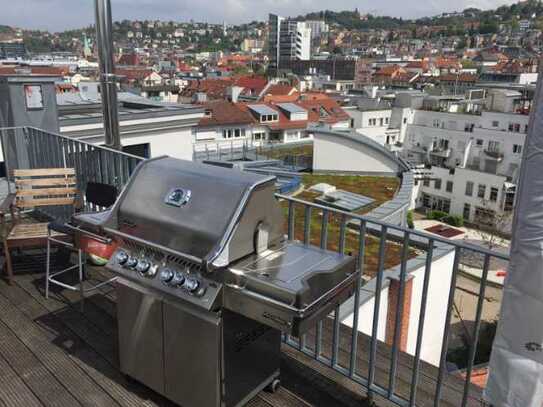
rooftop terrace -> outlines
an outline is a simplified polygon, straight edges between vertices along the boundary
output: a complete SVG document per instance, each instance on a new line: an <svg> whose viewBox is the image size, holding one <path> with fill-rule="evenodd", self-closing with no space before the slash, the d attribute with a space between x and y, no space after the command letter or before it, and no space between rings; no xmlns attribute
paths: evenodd
<svg viewBox="0 0 543 407"><path fill-rule="evenodd" d="M372 399L379 406L473 406L481 404L481 388L471 384L471 374L477 350L478 335L481 325L482 301L473 318L464 376L449 370L447 355L460 255L465 250L479 252L486 259L507 257L457 241L452 241L352 213L345 212L286 196L277 196L285 203L287 237L344 252L351 251L353 255L367 260L358 264L361 275L369 278L344 305L338 307L301 338L284 337L282 349L282 389L276 394L260 393L250 402L249 406L367 406ZM0 406L72 406L76 405L169 406L169 402L147 388L124 377L118 368L115 289L106 286L87 298L83 311L78 296L68 290L57 290L47 301L43 295L45 262L42 255L25 251L14 256L15 280L12 286L0 280L0 376L4 385L0 387ZM81 189L90 181L110 183L122 187L141 158L31 128L1 129L8 171L17 168L52 168L64 166L75 168ZM421 360L422 335L425 331L424 321L415 329L416 351L409 355L401 350L399 325L404 315L400 305L392 309L391 327L394 334L385 342L378 338L382 291L394 279L400 283L398 298L404 299L411 254L415 248L422 267L420 305L412 314L433 313L428 302L430 274L439 272L431 266L446 253L454 253L447 304L439 368ZM104 268L89 268L88 283L102 281L111 276ZM389 271L387 259L391 250L397 251L398 266ZM374 300L373 311L359 315L363 301ZM371 323L370 335L358 330L359 321ZM344 314L352 314L352 327L346 324ZM54 266L60 268L66 265L59 255ZM481 284L479 297L484 298L486 284ZM319 215L319 221L314 222L312 214Z"/></svg>

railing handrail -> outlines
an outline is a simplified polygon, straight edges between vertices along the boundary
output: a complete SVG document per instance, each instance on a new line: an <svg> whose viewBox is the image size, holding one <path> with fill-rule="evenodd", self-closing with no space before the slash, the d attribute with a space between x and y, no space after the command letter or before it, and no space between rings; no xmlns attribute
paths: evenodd
<svg viewBox="0 0 543 407"><path fill-rule="evenodd" d="M497 258L508 261L510 257L506 254L501 253L479 246L455 240L444 238L437 235L424 232L415 229L411 229L398 225L394 224L372 217L341 210L316 203L306 201L290 196L279 194L275 194L277 198L282 199L303 205L348 217L352 219L359 220L367 224L374 224L404 233L417 236L421 238L468 250L477 252Z"/></svg>
<svg viewBox="0 0 543 407"><path fill-rule="evenodd" d="M0 128L0 131L21 130L27 129L31 129L40 133L45 134L57 137L66 140L73 141L96 148L118 154L123 155L127 157L139 160L143 160L144 158L119 150L113 149L106 146L99 145L75 138L70 137L62 135L58 133L44 130L33 126L18 126L16 127L6 127Z"/></svg>

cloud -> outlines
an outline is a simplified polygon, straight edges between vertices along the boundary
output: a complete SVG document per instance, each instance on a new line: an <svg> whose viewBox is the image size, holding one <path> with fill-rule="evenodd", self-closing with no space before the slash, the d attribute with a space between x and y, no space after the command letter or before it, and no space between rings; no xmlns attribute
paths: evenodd
<svg viewBox="0 0 543 407"><path fill-rule="evenodd" d="M329 0L182 0L111 0L114 19L156 19L180 21L188 21L192 18L196 21L239 23L248 22L255 19L263 20L267 18L268 13L276 13L288 16L295 16L309 12L327 9L342 10L352 10L357 8L362 12L408 18L434 15L448 11L458 11L468 7L475 7L486 9L512 3L510 0L458 0L453 2L444 0L429 0L425 1L413 0L406 1L396 0L335 0L332 7ZM27 28L37 28L55 30L80 27L90 24L94 21L94 0L0 0L0 23Z"/></svg>

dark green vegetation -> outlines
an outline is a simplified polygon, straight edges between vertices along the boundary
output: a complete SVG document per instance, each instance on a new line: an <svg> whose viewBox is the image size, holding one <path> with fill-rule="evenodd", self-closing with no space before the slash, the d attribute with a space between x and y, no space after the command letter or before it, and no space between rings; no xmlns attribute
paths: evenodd
<svg viewBox="0 0 543 407"><path fill-rule="evenodd" d="M376 200L373 204L362 209L359 213L366 213L370 210L380 205L393 197L399 185L399 179L392 177L373 177L350 175L304 174L301 179L306 189L295 197L312 203L319 194L307 190L313 185L320 183L327 183L333 185L337 188L365 195ZM367 235L365 241L364 276L375 276L378 267L379 238ZM327 249L335 251L339 250L339 246L341 231L341 225L343 221L349 221L348 217L344 219L340 215L329 213L327 233ZM323 211L312 208L309 221L310 227L310 242L315 245L321 245L323 217ZM392 267L400 263L402 252L402 246L389 241L385 246L385 269ZM305 212L303 205L295 204L294 209L295 213L294 220L294 239L304 241ZM345 252L356 256L359 249L359 235L355 224L350 227L346 227L345 246ZM286 232L288 227L288 203L283 200L282 205L284 209L285 217L284 227ZM415 255L415 251L411 249L409 254L410 258Z"/></svg>

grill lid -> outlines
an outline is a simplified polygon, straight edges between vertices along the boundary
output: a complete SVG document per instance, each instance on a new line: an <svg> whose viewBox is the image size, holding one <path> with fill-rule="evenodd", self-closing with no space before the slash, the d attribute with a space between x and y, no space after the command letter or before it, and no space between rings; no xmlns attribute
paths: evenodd
<svg viewBox="0 0 543 407"><path fill-rule="evenodd" d="M201 260L208 269L226 266L232 261L252 253L255 249L255 230L265 228L271 242L281 237L281 212L274 195L275 177L266 176L166 157L143 161L136 170L115 205L106 226L125 234Z"/></svg>

